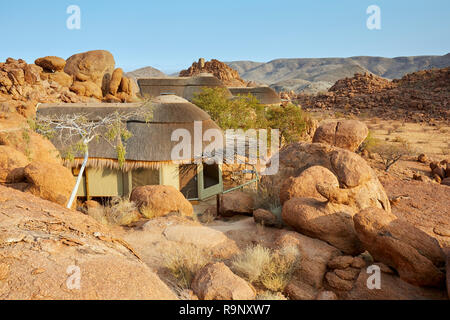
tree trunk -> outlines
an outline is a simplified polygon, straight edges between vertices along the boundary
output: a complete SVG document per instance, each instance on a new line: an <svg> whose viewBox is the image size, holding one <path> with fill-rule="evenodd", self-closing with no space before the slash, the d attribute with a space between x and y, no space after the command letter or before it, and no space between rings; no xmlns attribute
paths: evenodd
<svg viewBox="0 0 450 320"><path fill-rule="evenodd" d="M85 168L87 164L89 155L87 145L84 146L86 146L84 160L79 173L77 179L76 183L72 191L67 207L69 210L72 206L73 202L75 199L78 192L79 186L81 182Z"/></svg>

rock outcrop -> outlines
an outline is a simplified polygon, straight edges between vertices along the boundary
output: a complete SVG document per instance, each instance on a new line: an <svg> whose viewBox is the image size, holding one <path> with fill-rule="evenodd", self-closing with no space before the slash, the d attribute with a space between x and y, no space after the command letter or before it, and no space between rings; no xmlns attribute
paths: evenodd
<svg viewBox="0 0 450 320"><path fill-rule="evenodd" d="M327 271L327 265L330 260L342 254L338 249L320 240L311 238L292 231L284 232L276 239L275 244L277 248L290 247L294 247L298 249L300 257L300 267L295 272L293 278L286 288L287 293L290 298L297 300L314 299L323 287L324 277Z"/></svg>
<svg viewBox="0 0 450 320"><path fill-rule="evenodd" d="M342 210L339 206L335 206L329 203L310 198L293 198L284 204L282 214L284 222L291 226L296 230L305 235L325 241L344 252L348 254L356 255L364 251L358 238L355 233L351 214Z"/></svg>
<svg viewBox="0 0 450 320"><path fill-rule="evenodd" d="M358 115L364 113L385 119L428 123L432 120L447 121L450 117L448 102L450 98L450 86L448 80L450 73L450 67L445 68L426 70L408 74L400 79L391 81L371 74L355 74L354 77L338 80L332 88L324 94L313 95L299 94L290 94L290 98L298 102L306 109L338 110L348 115Z"/></svg>
<svg viewBox="0 0 450 320"><path fill-rule="evenodd" d="M190 68L186 70L181 71L179 75L181 77L191 77L197 75L201 73L211 73L217 78L222 81L224 85L231 87L246 87L247 85L245 81L241 79L238 72L230 67L226 64L215 59L207 62L202 58L198 62L194 62Z"/></svg>
<svg viewBox="0 0 450 320"><path fill-rule="evenodd" d="M386 194L375 173L361 157L350 151L323 144L313 143L295 143L282 149L279 154L279 169L277 174L264 177L268 185L276 186L285 183L289 185L293 177L309 176L308 171L318 172L316 176L312 175L304 181L310 181L310 185L305 186L309 193L301 192L284 203L282 213L283 221L301 233L326 241L346 253L354 255L362 252L362 248L353 228L352 216L364 208L377 207L390 211L390 204ZM317 194L310 190L314 185ZM312 169L312 167L322 167L323 169ZM283 200L285 200L286 193L282 193ZM333 179L333 174L337 180L338 184Z"/></svg>
<svg viewBox="0 0 450 320"><path fill-rule="evenodd" d="M445 266L445 259L444 254L436 239L432 238L427 234L406 221L398 218L394 215L377 208L367 208L353 217L356 233L363 245L371 254L375 260L380 261L396 269L403 280L417 286L434 286L438 287L444 285L445 274L439 269Z"/></svg>
<svg viewBox="0 0 450 320"><path fill-rule="evenodd" d="M154 300L159 299L168 300L178 299L155 273L142 263L131 246L90 217L78 212L68 210L58 205L31 195L0 185L0 239L0 298L8 300L28 300L45 299L58 300L137 299Z"/></svg>
<svg viewBox="0 0 450 320"><path fill-rule="evenodd" d="M201 269L196 275L192 283L192 288L195 294L202 300L253 300L255 297L255 292L246 281L236 275L223 263L210 263Z"/></svg>
<svg viewBox="0 0 450 320"><path fill-rule="evenodd" d="M69 169L60 165L56 165L45 162L32 162L23 169L25 181L28 185L26 191L31 193L34 195L59 204L63 206L67 205L69 199L75 183L75 179Z"/></svg>
<svg viewBox="0 0 450 320"><path fill-rule="evenodd" d="M317 181L339 188L339 182L336 176L328 169L322 166L312 166L305 170L299 175L295 177L290 177L285 180L280 189L280 195L279 195L281 203L284 204L288 200L295 197L300 198L316 198L322 200L326 200L316 189Z"/></svg>
<svg viewBox="0 0 450 320"><path fill-rule="evenodd" d="M173 212L186 216L192 216L194 211L192 206L188 200L184 197L182 193L177 190L172 186L154 185L147 186L136 187L132 192L130 198L131 201L135 202L141 213L145 217L149 219L166 215Z"/></svg>
<svg viewBox="0 0 450 320"><path fill-rule="evenodd" d="M321 124L316 130L313 138L313 142L324 143L334 146L349 150L350 151L355 152L367 136L369 131L366 125L362 122L355 120L343 120L339 121L331 121Z"/></svg>
<svg viewBox="0 0 450 320"><path fill-rule="evenodd" d="M227 193L221 196L219 213L223 216L232 216L237 214L252 215L254 208L254 200L252 196L248 194L241 191L232 191L234 192Z"/></svg>

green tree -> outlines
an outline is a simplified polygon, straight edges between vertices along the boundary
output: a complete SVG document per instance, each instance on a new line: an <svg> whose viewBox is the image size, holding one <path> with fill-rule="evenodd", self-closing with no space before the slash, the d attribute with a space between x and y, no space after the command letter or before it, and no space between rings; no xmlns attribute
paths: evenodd
<svg viewBox="0 0 450 320"><path fill-rule="evenodd" d="M273 106L268 108L266 116L269 123L269 127L273 129L279 129L280 133L280 146L283 142L286 143L290 143L295 142L301 140L304 135L305 131L309 128L311 121L309 115L302 110L301 107L293 104L289 104L285 106Z"/></svg>
<svg viewBox="0 0 450 320"><path fill-rule="evenodd" d="M201 92L197 93L193 99L193 103L208 113L215 122L223 129L236 129L263 128L267 128L267 121L265 115L265 106L260 103L254 96L250 95L242 96L238 96L230 99L227 90L224 88L203 88Z"/></svg>

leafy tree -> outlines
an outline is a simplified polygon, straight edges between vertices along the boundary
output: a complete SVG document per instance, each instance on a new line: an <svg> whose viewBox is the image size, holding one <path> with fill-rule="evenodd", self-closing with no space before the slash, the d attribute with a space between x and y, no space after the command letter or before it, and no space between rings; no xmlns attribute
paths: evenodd
<svg viewBox="0 0 450 320"><path fill-rule="evenodd" d="M223 129L238 129L263 128L267 128L267 121L265 117L265 106L260 103L253 95L239 96L230 99L225 88L203 88L201 92L196 94L193 100L193 103L208 113L215 122Z"/></svg>
<svg viewBox="0 0 450 320"><path fill-rule="evenodd" d="M269 107L267 111L267 119L268 119L270 128L276 129L280 129L280 146L283 142L286 143L290 143L295 142L301 140L305 132L310 125L310 119L309 115L302 110L301 107L293 104L289 104L285 106L277 106Z"/></svg>

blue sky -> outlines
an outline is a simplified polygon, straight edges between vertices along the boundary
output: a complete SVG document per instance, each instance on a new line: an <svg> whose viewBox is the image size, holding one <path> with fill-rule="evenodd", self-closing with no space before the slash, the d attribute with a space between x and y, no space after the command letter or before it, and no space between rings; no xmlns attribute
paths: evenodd
<svg viewBox="0 0 450 320"><path fill-rule="evenodd" d="M363 55L390 57L412 55L441 55L450 52L450 1L446 0L368 0L280 0L276 1L260 0L221 1L213 0L171 0L163 1L141 0L116 1L108 0L40 0L12 1L1 0L0 25L2 36L0 47L0 61L4 61L7 57L22 58L30 63L40 56L54 55L66 58L75 53L97 49L106 49L113 53L117 65L128 71L150 65L167 72L171 72L187 67L201 56L207 59L216 58L223 61L241 60L268 61L279 58L344 57ZM368 30L366 26L366 8L374 4L381 8L381 30ZM69 16L66 12L68 5L78 5L81 10L81 30L68 30L65 23Z"/></svg>

